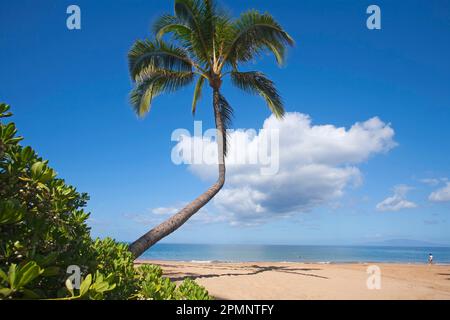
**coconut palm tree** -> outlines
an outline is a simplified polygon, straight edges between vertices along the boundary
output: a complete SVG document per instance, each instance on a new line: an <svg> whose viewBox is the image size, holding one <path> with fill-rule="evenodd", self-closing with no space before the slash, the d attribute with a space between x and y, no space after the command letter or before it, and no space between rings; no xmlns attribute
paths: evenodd
<svg viewBox="0 0 450 320"><path fill-rule="evenodd" d="M174 14L162 15L153 25L154 38L136 41L128 53L130 75L134 83L134 88L130 94L130 101L137 115L141 117L149 112L153 99L160 94L172 92L195 82L191 113L195 114L197 104L207 83L211 87L213 99L212 103L217 132L218 160L219 176L217 182L201 195L167 220L149 231L129 246L131 251L136 258L154 244L177 229L217 194L225 183L225 158L227 153L226 132L231 123L232 109L221 91L222 82L228 74L233 84L246 92L261 95L274 115L281 118L284 113L282 100L272 81L259 71L241 71L239 67L268 52L274 55L279 66L283 63L287 46L293 46L294 41L269 13L262 14L254 10L243 13L239 18L233 19L218 8L212 0L175 0Z"/></svg>

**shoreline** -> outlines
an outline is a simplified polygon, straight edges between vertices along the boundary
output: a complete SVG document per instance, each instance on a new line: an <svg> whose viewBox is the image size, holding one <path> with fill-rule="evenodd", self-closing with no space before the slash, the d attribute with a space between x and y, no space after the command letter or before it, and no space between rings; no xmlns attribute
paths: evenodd
<svg viewBox="0 0 450 320"><path fill-rule="evenodd" d="M165 259L137 259L133 262L136 264L148 264L162 262L184 263L201 264L238 264L253 263L255 264L268 263L307 264L332 265L350 265L355 264L359 265L372 264L400 265L429 265L429 262L415 262L393 261L293 261L263 260L250 260L246 261L226 260L187 260ZM450 266L450 262L433 262L432 266L433 265L438 266Z"/></svg>
<svg viewBox="0 0 450 320"><path fill-rule="evenodd" d="M134 265L147 264L155 264L161 267L165 276L178 283L186 278L190 278L206 288L215 299L224 300L234 299L253 300L274 300L281 299L292 300L315 299L373 300L384 299L415 299L426 300L439 299L450 300L450 265L393 263L334 263L274 262L269 261L259 262L187 262L168 260L159 260L137 259ZM368 267L374 265L379 268L380 276L380 288L369 289L367 282L372 273L368 272Z"/></svg>

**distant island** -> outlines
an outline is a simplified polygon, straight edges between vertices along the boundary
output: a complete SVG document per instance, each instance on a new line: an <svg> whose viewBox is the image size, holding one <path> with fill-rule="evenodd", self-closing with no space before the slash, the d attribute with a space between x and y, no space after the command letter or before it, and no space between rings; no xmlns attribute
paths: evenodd
<svg viewBox="0 0 450 320"><path fill-rule="evenodd" d="M368 246L386 246L407 247L450 247L450 245L436 243L424 241L407 239L389 239L391 240L386 240L374 242L368 242L363 244L363 245Z"/></svg>

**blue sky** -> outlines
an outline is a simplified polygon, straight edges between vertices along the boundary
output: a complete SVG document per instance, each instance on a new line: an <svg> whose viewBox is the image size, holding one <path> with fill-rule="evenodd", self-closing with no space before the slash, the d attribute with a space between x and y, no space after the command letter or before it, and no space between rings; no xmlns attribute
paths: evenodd
<svg viewBox="0 0 450 320"><path fill-rule="evenodd" d="M450 6L447 1L313 1L227 0L222 5L234 16L249 8L270 12L296 40L296 47L290 51L286 66L278 69L271 56L246 67L264 71L274 80L283 96L287 111L308 115L312 120L308 129L345 127L348 134L351 127L375 117L396 134L382 141L395 142L396 146L368 149L351 167L358 171L359 184L355 185L348 179L338 186L339 196L321 198L320 203L303 209L304 194L292 193L293 198L280 200L268 189L265 194L271 197L271 208L276 207L276 200L297 203L296 209L283 216L267 209L268 220L250 225L240 224L237 212L232 221L223 216L234 208L222 194L221 203L212 203L203 214L205 218L190 222L164 241L168 242L213 243L354 244L397 238L404 238L450 244L449 193L446 179L450 178L450 131L448 127L450 116ZM150 26L155 17L172 9L172 2L163 0L101 1L10 1L0 0L0 99L12 105L17 125L27 144L32 145L67 182L90 194L89 210L93 235L131 241L149 229L160 217L200 194L212 181L200 178L193 170L172 164L170 156L175 143L170 140L172 131L178 128L194 129L190 107L193 88L156 99L150 114L143 120L137 119L128 102L128 93L132 86L128 73L126 55L134 40L150 37ZM263 101L225 85L223 91L235 110L234 127L259 129L270 114ZM199 106L195 120L202 120L204 129L213 125L210 93L206 93ZM82 30L66 29L66 7L75 3L81 8ZM366 29L366 9L371 3L381 7L382 30ZM319 177L307 181L298 180L283 181L280 186L292 189L306 187L310 181L320 183ZM348 164L334 162L331 169L341 169ZM359 141L362 150L374 140ZM249 186L244 183L227 187L238 189ZM340 153L331 153L330 158L337 157Z"/></svg>

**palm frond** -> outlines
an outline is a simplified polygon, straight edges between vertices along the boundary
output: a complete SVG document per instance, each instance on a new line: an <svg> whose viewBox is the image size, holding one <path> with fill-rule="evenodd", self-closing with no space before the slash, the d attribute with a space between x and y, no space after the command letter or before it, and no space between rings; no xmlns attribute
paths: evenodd
<svg viewBox="0 0 450 320"><path fill-rule="evenodd" d="M194 91L193 99L192 104L192 114L195 115L196 110L196 106L200 98L201 98L203 86L205 79L203 76L200 76L197 81Z"/></svg>
<svg viewBox="0 0 450 320"><path fill-rule="evenodd" d="M181 22L186 24L195 28L198 26L201 13L203 5L201 0L174 0L174 11L176 16Z"/></svg>
<svg viewBox="0 0 450 320"><path fill-rule="evenodd" d="M129 66L129 71L133 81L138 81L141 77L142 73L149 72L160 69L164 69L172 71L183 72L187 72L192 70L193 64L185 50L176 46L167 44L162 41L137 40L129 52L128 56Z"/></svg>
<svg viewBox="0 0 450 320"><path fill-rule="evenodd" d="M171 33L176 36L177 40L184 39L182 40L187 40L190 38L192 30L188 25L184 24L175 16L169 14L165 14L158 18L155 22L152 27L154 35L155 35L156 39L160 40L165 34Z"/></svg>
<svg viewBox="0 0 450 320"><path fill-rule="evenodd" d="M156 92L156 87L152 84L145 83L141 83L141 84L135 87L130 93L129 99L135 113L140 117L144 117L150 110L153 97L158 94Z"/></svg>
<svg viewBox="0 0 450 320"><path fill-rule="evenodd" d="M216 92L217 96L218 109L222 123L223 127L222 128L223 147L224 155L225 157L227 155L228 147L227 130L231 127L233 115L233 109L229 104L226 99L220 92ZM217 128L217 124L216 122L216 126Z"/></svg>
<svg viewBox="0 0 450 320"><path fill-rule="evenodd" d="M216 38L215 40L216 18L217 18L216 11L215 1L211 0L203 0L203 4L200 8L200 19L203 37L206 45L206 49L211 59L216 55L215 44Z"/></svg>
<svg viewBox="0 0 450 320"><path fill-rule="evenodd" d="M285 46L294 46L294 41L289 35L273 17L267 13L261 14L255 10L251 10L242 14L233 24L234 36L232 41L228 45L226 56L227 62L234 66L239 62L247 62L266 51L272 52L280 65L284 62L285 50Z"/></svg>
<svg viewBox="0 0 450 320"><path fill-rule="evenodd" d="M273 82L262 73L254 71L248 72L244 72L232 71L231 74L231 79L233 84L239 88L249 93L258 94L264 98L267 104L272 112L277 118L281 118L285 114L283 103L281 98Z"/></svg>
<svg viewBox="0 0 450 320"><path fill-rule="evenodd" d="M211 41L208 33L209 25L206 21L207 17L205 14L206 11L204 2L199 0L175 0L174 10L175 12L175 16L181 24L188 26L191 30L190 49L196 56L199 61L206 65L211 65L210 54L212 48L208 45Z"/></svg>
<svg viewBox="0 0 450 320"><path fill-rule="evenodd" d="M223 13L216 16L214 23L215 27L214 28L214 45L213 47L215 51L217 60L219 64L222 64L224 58L224 54L228 44L232 39L234 35L234 31L232 27L231 18L227 14Z"/></svg>
<svg viewBox="0 0 450 320"><path fill-rule="evenodd" d="M148 72L143 76L143 80L136 83L136 87L130 92L130 101L136 113L139 117L143 117L150 111L152 100L161 93L175 91L193 82L194 76L194 72L176 72L165 70L158 70L156 71Z"/></svg>

